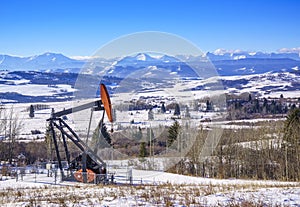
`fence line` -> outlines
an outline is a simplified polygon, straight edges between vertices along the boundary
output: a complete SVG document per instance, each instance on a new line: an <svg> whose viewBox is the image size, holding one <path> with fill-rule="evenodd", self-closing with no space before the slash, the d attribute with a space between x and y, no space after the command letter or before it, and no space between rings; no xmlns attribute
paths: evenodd
<svg viewBox="0 0 300 207"><path fill-rule="evenodd" d="M76 181L73 176L75 172L71 173L67 170L63 171L66 177L62 178L59 169L53 168L49 170L42 168L33 168L27 169L24 167L15 167L13 171L10 172L10 177L15 178L17 182L27 182L38 183L57 184L63 182ZM80 172L82 178L91 178L88 183L95 184L100 184L98 183L107 184L133 184L132 169L130 168L112 168L114 169L109 169L107 174L90 174L87 172Z"/></svg>

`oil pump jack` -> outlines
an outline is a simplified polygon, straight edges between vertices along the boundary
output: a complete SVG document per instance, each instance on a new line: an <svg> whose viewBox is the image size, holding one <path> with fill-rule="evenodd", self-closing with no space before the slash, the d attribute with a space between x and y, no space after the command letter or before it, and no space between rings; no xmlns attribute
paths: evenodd
<svg viewBox="0 0 300 207"><path fill-rule="evenodd" d="M100 100L95 101L71 108L67 109L57 112L52 111L51 116L48 120L51 135L56 153L57 163L61 174L62 180L74 179L80 182L89 183L87 182L102 183L108 182L107 181L106 164L76 133L62 118L66 115L74 113L88 109L91 109L91 114L90 118L89 127L91 122L93 111L103 111L102 117L98 123L98 127L100 134L103 127L104 115L106 113L109 121L113 123L111 103L110 98L105 85L100 83ZM65 175L62 162L62 158L59 146L58 138L56 134L55 129L56 129L61 133L61 137L65 155L68 163L68 176ZM69 148L70 141L74 143L74 144L79 150L81 152L75 159L71 160ZM90 130L88 129L88 135Z"/></svg>

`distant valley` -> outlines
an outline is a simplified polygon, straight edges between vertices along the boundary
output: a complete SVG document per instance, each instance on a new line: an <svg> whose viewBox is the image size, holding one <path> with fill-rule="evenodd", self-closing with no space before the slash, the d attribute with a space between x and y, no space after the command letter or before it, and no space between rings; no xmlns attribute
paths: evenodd
<svg viewBox="0 0 300 207"><path fill-rule="evenodd" d="M234 94L238 94L246 92L251 93L259 97L277 96L282 93L288 96L293 96L300 97L300 74L299 70L300 64L300 58L298 53L253 53L241 52L231 53L218 53L207 53L200 57L188 56L181 56L171 57L166 55L154 56L150 54L142 53L131 56L106 60L101 58L85 59L73 59L60 54L50 53L29 57L17 57L6 55L0 55L0 98L2 103L15 103L61 101L70 100L74 98L74 93L77 89L75 84L78 80L78 76L87 80L92 79L86 83L91 84L90 87L97 87L94 83L104 82L111 93L115 92L120 82L129 77L142 89L149 90L154 90L162 85L172 85L172 79L179 79L184 80L186 84L191 83L189 88L191 91L204 90L212 90L213 77L217 76L223 87L225 93ZM216 71L210 78L202 77L193 68L194 64L205 69L209 59L214 66ZM203 81L205 79L212 81Z"/></svg>

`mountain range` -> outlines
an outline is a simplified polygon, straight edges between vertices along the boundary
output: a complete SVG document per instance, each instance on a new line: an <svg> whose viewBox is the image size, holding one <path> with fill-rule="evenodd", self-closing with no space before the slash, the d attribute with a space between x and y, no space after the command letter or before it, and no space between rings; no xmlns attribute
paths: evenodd
<svg viewBox="0 0 300 207"><path fill-rule="evenodd" d="M208 52L202 56L185 56L181 55L174 57L163 55L157 56L145 53L141 53L131 56L121 58L107 59L93 58L92 63L103 69L108 69L108 75L122 77L135 70L138 69L150 67L154 68L165 69L172 73L179 72L182 77L186 75L190 76L194 74L189 70L191 70L186 63L192 62L199 65L203 64L203 60L210 60L214 65L220 75L247 75L252 74L270 72L292 71L297 70L300 66L300 54L296 52L269 53L257 52L244 52L240 51L232 52L218 50L212 53ZM92 61L87 59L76 59L67 57L61 54L53 53L43 53L45 54L27 57L21 57L6 55L0 55L0 70L15 71L32 71L55 72L63 72L78 73L85 64Z"/></svg>
<svg viewBox="0 0 300 207"><path fill-rule="evenodd" d="M28 57L21 57L6 55L0 55L0 70L19 71L55 71L53 70L60 71L69 70L73 72L73 70L76 71L84 65L84 61L80 61L78 60L72 59L61 54L51 53L45 53L41 55L32 56Z"/></svg>
<svg viewBox="0 0 300 207"><path fill-rule="evenodd" d="M196 65L204 71L209 59L213 64L220 76L219 78L225 90L229 93L237 94L247 92L253 93L258 96L270 96L282 94L300 97L299 90L300 92L300 62L298 53L257 53L217 51L213 53L207 53L202 56L179 56L173 57L166 55L159 55L155 54L141 53L121 58L116 58L107 60L99 58L87 59L76 59L67 57L61 54L49 53L28 57L18 57L6 55L0 55L0 103L64 101L74 99L74 91L81 91L75 86L78 79L78 74L82 80L87 80L82 88L94 88L98 86L100 80L106 84L111 95L121 82L128 87L132 85L141 90L159 90L162 86L172 88L174 83L172 79L182 78L193 91L205 91L212 86L213 82L205 81L205 77L198 77L193 68L189 65ZM86 66L92 66L97 69L81 71ZM91 97L97 94L90 94ZM87 93L85 89L82 93ZM100 74L101 71L106 74Z"/></svg>

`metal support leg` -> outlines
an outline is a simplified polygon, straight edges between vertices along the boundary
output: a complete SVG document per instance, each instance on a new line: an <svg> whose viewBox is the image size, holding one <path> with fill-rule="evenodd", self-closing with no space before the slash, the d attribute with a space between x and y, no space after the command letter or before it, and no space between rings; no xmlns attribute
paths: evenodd
<svg viewBox="0 0 300 207"><path fill-rule="evenodd" d="M65 151L66 156L69 167L71 163L70 160L70 155L67 144L65 135L66 134L62 133L62 137ZM60 121L60 127L63 127L62 123Z"/></svg>
<svg viewBox="0 0 300 207"><path fill-rule="evenodd" d="M50 122L50 128L52 135L53 140L55 148L58 161L58 165L61 173L62 179L64 176L63 170L62 166L61 159L60 155L57 141L55 131L54 129L52 119Z"/></svg>
<svg viewBox="0 0 300 207"><path fill-rule="evenodd" d="M86 183L87 183L87 154L84 152L82 155L82 170L83 182Z"/></svg>

